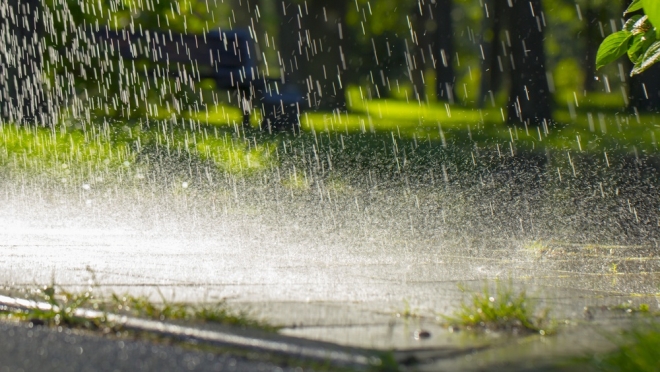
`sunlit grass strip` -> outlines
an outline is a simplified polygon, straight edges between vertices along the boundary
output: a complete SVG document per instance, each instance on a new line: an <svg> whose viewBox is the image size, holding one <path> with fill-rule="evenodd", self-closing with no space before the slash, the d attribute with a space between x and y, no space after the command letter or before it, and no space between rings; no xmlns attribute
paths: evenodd
<svg viewBox="0 0 660 372"><path fill-rule="evenodd" d="M357 133L392 131L403 136L412 138L412 134L421 135L425 138L430 135L432 140L440 140L442 131L453 130L467 130L468 126L475 131L485 125L490 129L505 130L507 138L509 135L507 129L492 122L491 118L501 121L500 113L492 110L474 110L461 107L442 107L438 105L430 105L419 106L391 100L379 100L365 104L365 110L356 111L351 113L305 113L301 116L302 126L305 130Z"/></svg>
<svg viewBox="0 0 660 372"><path fill-rule="evenodd" d="M511 286L497 281L494 294L487 284L481 292L472 293L469 302L463 302L458 310L451 316L444 316L447 325L472 330L487 330L521 332L537 332L542 335L548 334L552 331L550 327L547 310L543 311L538 317L535 313L535 305L526 295L525 291L515 292Z"/></svg>
<svg viewBox="0 0 660 372"><path fill-rule="evenodd" d="M657 151L660 134L660 117L652 114L636 114L616 111L617 104L609 97L601 97L591 93L589 97L578 97L584 106L570 108L560 104L554 112L555 122L549 124L547 128L530 125L526 128L521 124L512 127L505 124L506 107L488 105L482 109L439 102L423 103L393 99L367 99L355 86L348 90L350 113L303 111L301 115L302 130L307 132L350 133L393 133L398 137L415 140L457 145L465 148L473 146L484 147L498 147L503 151L514 152L526 149L534 150L548 147L552 149L599 153L605 150L630 153L652 151ZM230 105L218 104L196 112L190 112L183 116L201 123L224 128L231 128L240 133L242 117L239 109ZM258 110L254 110L252 126L257 127L260 120ZM568 97L574 99L572 92Z"/></svg>
<svg viewBox="0 0 660 372"><path fill-rule="evenodd" d="M135 163L136 153L131 147L129 143L112 141L107 138L109 129L90 127L87 132L80 130L68 130L64 127L60 128L46 128L31 126L17 126L9 124L0 124L0 165L63 177L70 175L73 169L96 170L107 170L112 168L125 167Z"/></svg>
<svg viewBox="0 0 660 372"><path fill-rule="evenodd" d="M492 124L502 124L503 120L499 110L493 109L475 109L441 103L436 103L431 105L425 104L412 104L401 101L389 100L374 100L365 102L363 112L378 119L385 118L397 120L406 120L411 122L426 123L434 125L438 122L442 123L448 128L465 128L465 123L477 123L487 121Z"/></svg>
<svg viewBox="0 0 660 372"><path fill-rule="evenodd" d="M205 123L228 126L238 125L242 125L242 111L236 107L229 104L218 104L216 105L209 105L204 111L194 112L188 112L188 116L193 119ZM258 123L258 117L254 116L252 120L254 124ZM255 116L257 110L255 110Z"/></svg>
<svg viewBox="0 0 660 372"><path fill-rule="evenodd" d="M145 129L136 126L130 127L116 123L111 125L106 123L89 123L83 128L68 128L64 125L53 128L46 128L34 126L18 126L10 124L0 124L0 166L25 170L35 174L48 175L65 180L75 175L86 177L103 172L125 169L134 165L145 146L155 146L171 156L193 156L203 160L209 160L219 168L233 174L248 174L270 168L276 160L272 155L276 147L268 143L258 143L254 140L232 138L231 136L218 137L216 133L210 134L206 131L179 128L163 127L158 125Z"/></svg>
<svg viewBox="0 0 660 372"><path fill-rule="evenodd" d="M239 174L252 173L270 168L274 164L275 160L272 154L276 150L267 143L262 144L246 141L238 141L232 138L222 138L206 137L198 140L195 146L195 148L201 159L210 160L221 169L233 174Z"/></svg>

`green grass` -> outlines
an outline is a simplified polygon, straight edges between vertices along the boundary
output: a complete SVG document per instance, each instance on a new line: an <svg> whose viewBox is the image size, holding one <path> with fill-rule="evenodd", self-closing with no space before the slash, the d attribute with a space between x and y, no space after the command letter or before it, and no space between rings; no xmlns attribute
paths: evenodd
<svg viewBox="0 0 660 372"><path fill-rule="evenodd" d="M230 133L227 128L194 127L174 127L161 122L150 127L135 123L123 125L116 124L88 123L84 126L63 124L50 128L0 124L0 167L11 170L21 170L31 174L46 175L63 183L85 182L94 184L102 181L106 178L143 179L145 170L144 154L160 152L169 157L195 158L200 163L210 163L218 169L233 174L249 174L271 167L273 149L267 144L256 143L253 139L241 139Z"/></svg>
<svg viewBox="0 0 660 372"><path fill-rule="evenodd" d="M548 309L537 315L534 303L529 299L524 291L516 292L510 284L506 285L497 280L494 292L487 283L481 292L471 292L469 301L463 301L459 308L450 316L444 316L447 326L470 330L483 331L502 331L518 333L537 333L544 335L551 333L553 329L548 314Z"/></svg>
<svg viewBox="0 0 660 372"><path fill-rule="evenodd" d="M623 311L630 314L634 313L639 314L657 315L657 312L652 312L648 303L642 303L637 306L633 306L632 300L609 308L615 310Z"/></svg>
<svg viewBox="0 0 660 372"><path fill-rule="evenodd" d="M500 157L515 153L532 151L542 153L549 148L557 154L558 162L565 162L567 150L574 157L591 154L601 157L607 156L656 153L660 127L660 117L648 114L637 115L623 111L615 95L591 94L587 97L576 97L581 105L570 111L563 105L558 105L555 114L558 123L546 131L542 128L509 127L503 122L503 110L490 104L484 109L440 103L423 104L392 99L367 100L356 86L348 90L350 113L303 112L301 135L261 133L257 128L259 119L257 112L253 117L253 128L245 130L240 125L240 113L237 107L217 105L196 113L190 112L178 116L165 112L149 121L115 122L83 122L64 118L54 129L0 124L0 167L11 169L25 169L34 174L47 175L62 183L94 183L103 178L141 179L148 167L146 157L155 153L192 160L232 175L254 175L288 163L296 165L298 170L313 163L319 164L324 174L334 170L335 179L342 180L337 170L354 169L356 164L364 168L386 168L395 173L429 163L449 162L458 166L479 165L480 159L493 162L492 153ZM294 174L293 180L283 181L293 188L302 188ZM562 174L572 174L572 168L562 165ZM571 95L557 95L559 100L576 98Z"/></svg>
<svg viewBox="0 0 660 372"><path fill-rule="evenodd" d="M112 294L111 299L108 303L104 304L104 309L141 318L165 321L175 320L196 323L213 323L234 326L244 328L253 328L276 332L279 328L266 322L250 317L248 313L231 311L225 302L194 304L179 302L168 302L163 297L160 303L153 302L146 297L139 297L128 295L122 295Z"/></svg>
<svg viewBox="0 0 660 372"><path fill-rule="evenodd" d="M369 366L367 370L371 372L396 372L401 370L401 366L399 364L396 360L392 352L380 352L378 356L378 363L373 363Z"/></svg>
<svg viewBox="0 0 660 372"><path fill-rule="evenodd" d="M628 112L620 93L579 93L564 91L556 93L555 120L547 129L521 126L511 127L505 124L506 109L503 102L496 102L494 106L489 103L484 108L478 108L456 104L450 105L442 102L420 103L403 99L367 99L362 88L353 85L346 90L349 112L344 114L304 111L301 116L303 137L321 133L349 136L353 134L371 135L374 141L380 141L382 136L392 133L399 140L406 142L421 142L428 141L444 147L491 148L503 151L536 150L542 152L547 148L597 154L608 152L629 154L634 153L657 152L657 141L660 137L660 115ZM205 111L188 115L212 126L233 126L240 121L240 112L233 106L214 106ZM259 120L259 114L254 114L252 125L257 128ZM274 139L263 136L268 142Z"/></svg>
<svg viewBox="0 0 660 372"><path fill-rule="evenodd" d="M27 293L32 300L48 303L52 307L46 310L38 309L21 310L7 309L0 312L5 318L25 321L52 326L63 326L93 330L110 330L121 329L121 324L116 324L107 320L105 316L93 319L80 318L75 315L76 310L82 308L92 309L102 311L105 315L109 313L127 315L144 319L162 321L184 321L188 323L212 323L244 328L259 329L272 332L277 331L278 327L252 317L246 312L233 311L225 302L205 303L194 304L181 302L168 302L163 297L161 302L155 302L144 296L120 295L114 293L109 296L99 296L90 291L75 293L60 289L56 290L55 285L31 290Z"/></svg>
<svg viewBox="0 0 660 372"><path fill-rule="evenodd" d="M309 131L347 133L392 133L401 138L420 141L428 140L438 142L445 146L463 146L494 147L498 145L504 150L508 149L510 143L514 150L519 149L533 150L547 147L557 150L573 150L582 152L599 153L603 151L634 152L633 146L640 152L646 151L657 152L657 140L660 136L660 116L649 114L638 115L624 110L620 95L591 94L587 97L577 97L582 105L570 109L564 104L558 104L554 113L555 121L546 131L542 128L509 127L504 122L506 111L499 106L493 107L489 105L481 109L458 105L449 105L441 102L426 104L389 99L366 100L355 86L348 90L351 113L340 115L328 113L305 113L302 117L303 129ZM558 102L566 97L558 94Z"/></svg>
<svg viewBox="0 0 660 372"><path fill-rule="evenodd" d="M24 169L38 173L46 173L61 179L65 182L81 169L92 169L100 171L107 171L130 167L135 165L136 153L131 147L129 141L115 141L108 134L111 129L109 126L102 127L90 126L88 130L69 128L64 124L56 128L50 129L38 127L18 126L7 124L0 124L0 165L16 169Z"/></svg>
<svg viewBox="0 0 660 372"><path fill-rule="evenodd" d="M617 341L618 347L616 350L610 353L596 355L587 359L586 364L591 370L604 371L617 371L654 372L660 370L660 358L658 357L660 349L660 323L655 322L637 326L632 329L621 334Z"/></svg>
<svg viewBox="0 0 660 372"><path fill-rule="evenodd" d="M31 290L29 293L33 300L47 303L52 307L46 310L38 309L21 310L11 309L5 309L0 312L7 319L14 319L52 326L64 326L76 328L95 329L100 329L105 322L104 319L90 320L79 318L75 316L75 311L79 308L89 305L94 301L94 296L89 292L78 294L62 291L56 293L54 286L45 286L47 287Z"/></svg>

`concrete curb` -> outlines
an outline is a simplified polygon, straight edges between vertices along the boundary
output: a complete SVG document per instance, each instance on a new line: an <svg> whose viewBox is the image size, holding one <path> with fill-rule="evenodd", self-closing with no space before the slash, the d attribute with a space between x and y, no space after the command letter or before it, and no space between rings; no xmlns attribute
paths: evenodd
<svg viewBox="0 0 660 372"><path fill-rule="evenodd" d="M363 369L380 366L383 362L375 351L353 349L334 344L295 338L287 336L274 335L264 336L256 335L257 332L243 332L239 330L208 330L187 326L102 312L97 310L79 308L74 311L73 316L80 319L91 320L103 318L110 322L120 324L125 328L131 330L156 334L167 337L185 340L192 340L202 343L276 354L294 358L298 358L330 363L334 365L347 366ZM48 303L0 295L0 309L35 310L49 311L53 310L53 306Z"/></svg>

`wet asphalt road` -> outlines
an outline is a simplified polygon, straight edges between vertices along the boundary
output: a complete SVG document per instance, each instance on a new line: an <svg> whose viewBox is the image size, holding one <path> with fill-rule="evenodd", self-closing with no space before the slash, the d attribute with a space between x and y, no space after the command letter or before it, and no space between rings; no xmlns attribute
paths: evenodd
<svg viewBox="0 0 660 372"><path fill-rule="evenodd" d="M85 371L271 371L304 371L300 367L280 367L271 363L248 359L228 354L209 353L184 349L182 347L129 339L113 339L76 331L23 324L0 322L0 371L4 372Z"/></svg>
<svg viewBox="0 0 660 372"><path fill-rule="evenodd" d="M161 300L159 292L169 300L196 302L226 300L232 305L249 307L256 314L284 327L284 334L358 346L388 349L446 347L468 344L483 344L483 340L465 340L446 331L436 319L455 310L465 296L458 284L479 291L487 280L507 279L518 289L524 289L540 308L549 307L557 319L584 319L584 308L621 304L635 294L656 293L660 270L660 261L654 241L613 243L607 234L621 236L620 232L594 223L590 231L574 221L589 221L586 208L577 209L572 199L529 197L502 198L498 190L442 189L345 190L316 199L314 192L285 190L241 194L235 189L175 191L144 187L73 189L56 192L23 184L9 184L0 188L0 284L12 288L32 288L53 283L73 291L92 290L150 296L152 300ZM30 340L25 348L21 363L40 348ZM413 337L416 330L423 328L433 335L422 341ZM406 310L416 316L409 320L395 317ZM638 299L658 308L656 297ZM635 213L625 213L626 220L636 221ZM640 234L658 229L646 225Z"/></svg>

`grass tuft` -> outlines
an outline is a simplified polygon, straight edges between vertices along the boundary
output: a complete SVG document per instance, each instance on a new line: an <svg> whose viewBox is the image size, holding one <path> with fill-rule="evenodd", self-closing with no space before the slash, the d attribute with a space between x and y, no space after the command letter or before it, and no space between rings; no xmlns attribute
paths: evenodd
<svg viewBox="0 0 660 372"><path fill-rule="evenodd" d="M30 309L26 310L4 309L0 312L5 318L31 322L36 324L52 326L64 326L75 328L98 329L105 320L103 319L97 319L92 321L76 317L74 312L79 308L88 307L97 309L96 299L91 292L87 292L76 294L62 290L57 292L53 285L31 290L29 293L32 300L49 304L51 309Z"/></svg>
<svg viewBox="0 0 660 372"><path fill-rule="evenodd" d="M33 309L25 310L5 309L0 312L5 318L31 322L37 324L52 326L62 326L92 330L116 331L121 329L121 325L112 323L103 316L92 320L78 317L74 314L78 308L87 308L101 311L105 313L123 314L150 320L167 321L184 321L192 323L211 323L246 328L259 329L274 332L280 328L264 321L253 318L248 313L231 310L224 301L215 303L193 304L181 302L169 302L164 299L161 303L151 301L145 296L119 295L113 294L109 297L98 297L90 291L82 293L74 293L63 290L56 291L55 286L51 285L43 288L30 291L32 299L39 302L45 302L51 305L51 309Z"/></svg>
<svg viewBox="0 0 660 372"><path fill-rule="evenodd" d="M610 310L616 310L623 311L630 314L634 313L637 314L656 315L659 313L651 311L650 305L646 303L642 303L637 306L634 305L632 300L628 300L628 301L612 307L609 307Z"/></svg>
<svg viewBox="0 0 660 372"><path fill-rule="evenodd" d="M619 342L619 347L613 352L605 354L596 355L589 358L588 363L592 370L605 371L630 371L643 372L660 371L660 358L658 357L660 348L660 323L655 322L653 323L645 323L643 326L639 325L630 330L623 333Z"/></svg>
<svg viewBox="0 0 660 372"><path fill-rule="evenodd" d="M125 313L137 317L148 319L165 321L168 320L177 320L196 323L213 323L240 327L245 328L255 328L270 331L277 331L279 328L268 323L250 317L248 313L242 312L231 311L224 301L215 303L193 304L181 302L169 302L162 298L162 303L157 303L150 301L147 297L126 295L120 296L113 294L111 297L110 308L119 313Z"/></svg>
<svg viewBox="0 0 660 372"><path fill-rule="evenodd" d="M396 372L401 370L401 369L392 352L381 352L375 360L368 368L367 370L371 372Z"/></svg>
<svg viewBox="0 0 660 372"><path fill-rule="evenodd" d="M547 308L537 317L534 304L527 296L525 291L515 292L510 284L506 286L497 280L495 289L493 293L489 285L485 285L483 291L471 293L471 298L468 302L463 301L459 309L451 316L445 316L446 325L470 330L501 331L537 333L544 335L551 333L552 329L548 316Z"/></svg>

